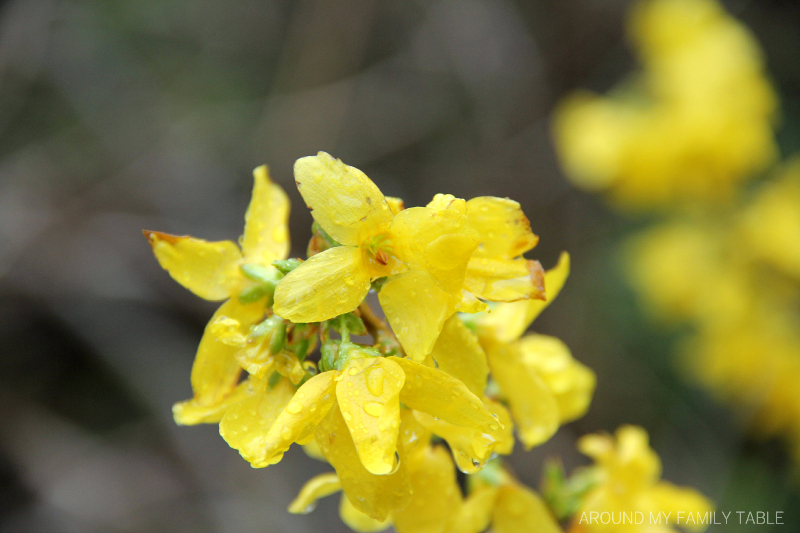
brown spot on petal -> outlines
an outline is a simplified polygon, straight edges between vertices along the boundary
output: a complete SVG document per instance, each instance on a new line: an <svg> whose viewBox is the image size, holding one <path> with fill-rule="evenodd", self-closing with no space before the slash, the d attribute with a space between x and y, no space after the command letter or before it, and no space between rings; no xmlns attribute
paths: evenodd
<svg viewBox="0 0 800 533"><path fill-rule="evenodd" d="M527 266L532 284L536 290L530 295L531 298L546 301L545 281L544 270L539 261L533 260L527 260Z"/></svg>
<svg viewBox="0 0 800 533"><path fill-rule="evenodd" d="M156 231L146 230L142 230L143 235L147 238L151 246L155 246L159 241L164 241L172 245L176 244L180 240L187 238L186 236L178 236Z"/></svg>

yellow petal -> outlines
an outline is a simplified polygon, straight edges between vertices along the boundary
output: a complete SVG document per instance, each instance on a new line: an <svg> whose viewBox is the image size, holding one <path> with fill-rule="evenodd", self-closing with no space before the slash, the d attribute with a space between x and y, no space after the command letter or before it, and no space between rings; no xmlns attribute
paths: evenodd
<svg viewBox="0 0 800 533"><path fill-rule="evenodd" d="M540 376L554 395L559 408L559 419L562 424L580 417L584 415L589 406L596 383L596 379L592 370L573 359L568 347L561 341L554 337L536 334L523 337L519 342L518 346L523 362Z"/></svg>
<svg viewBox="0 0 800 533"><path fill-rule="evenodd" d="M498 429L491 433L487 433L478 427L467 427L453 425L429 414L419 411L415 411L415 416L421 424L448 443L459 469L468 474L473 474L481 470L491 458L499 438L500 425L495 425Z"/></svg>
<svg viewBox="0 0 800 533"><path fill-rule="evenodd" d="M428 367L410 360L396 357L390 357L405 371L406 383L400 393L400 401L409 408L424 412L457 426L482 428L487 434L499 429L499 424L477 396L471 392L461 381L440 370Z"/></svg>
<svg viewBox="0 0 800 533"><path fill-rule="evenodd" d="M388 204L393 215L397 214L401 211L405 209L404 205L404 201L400 198L394 197L385 197Z"/></svg>
<svg viewBox="0 0 800 533"><path fill-rule="evenodd" d="M601 469L605 470L607 476L613 476L611 482L626 486L628 490L644 490L657 482L661 474L661 462L659 457L649 446L647 433L642 427L626 425L617 429L614 438L606 434L592 434L583 436L578 440L577 447L580 452L592 458Z"/></svg>
<svg viewBox="0 0 800 533"><path fill-rule="evenodd" d="M475 253L476 257L501 258L512 259L535 247L538 242L538 237L531 231L529 221L522 211L520 204L507 198L487 197L472 198L467 203L467 215L473 228L480 234L480 245Z"/></svg>
<svg viewBox="0 0 800 533"><path fill-rule="evenodd" d="M497 533L519 533L523 532L550 533L561 533L561 529L539 496L528 488L515 484L503 485L499 490L496 501L492 524L493 531Z"/></svg>
<svg viewBox="0 0 800 533"><path fill-rule="evenodd" d="M699 516L713 511L714 507L712 503L698 491L690 488L679 487L667 482L661 481L646 493L647 504L655 513L662 512L666 514L671 512L674 517L677 513L683 511L685 515ZM701 524L697 524L693 528L691 523L687 524L683 522L686 528L699 531L706 528Z"/></svg>
<svg viewBox="0 0 800 533"><path fill-rule="evenodd" d="M484 345L492 374L508 401L510 409L517 427L520 439L528 449L549 439L557 431L559 419L558 406L554 396L537 373L524 364L517 349L504 343L488 340Z"/></svg>
<svg viewBox="0 0 800 533"><path fill-rule="evenodd" d="M270 352L268 343L262 342L255 345L247 345L238 351L236 355L238 363L250 374L259 377L265 377L270 375L276 368L275 359ZM282 375L289 377L288 373L283 370ZM297 383L296 379L293 383Z"/></svg>
<svg viewBox="0 0 800 533"><path fill-rule="evenodd" d="M311 378L299 388L272 425L264 439L264 443L258 454L250 463L255 467L261 467L277 463L294 442L301 443L311 435L320 422L328 413L335 402L335 372L324 372Z"/></svg>
<svg viewBox="0 0 800 533"><path fill-rule="evenodd" d="M447 441L459 470L468 474L476 473L484 467L494 454L509 455L513 450L514 443L513 424L510 415L503 405L485 397L484 403L487 408L497 419L500 425L488 433L482 428L455 426L428 414L418 411L414 411L415 418L430 431Z"/></svg>
<svg viewBox="0 0 800 533"><path fill-rule="evenodd" d="M227 410L220 423L220 434L231 447L239 451L242 457L256 467L262 467L279 462L280 457L273 461L265 461L262 452L269 432L279 414L290 401L294 393L294 388L289 384L288 380L282 379L273 387L269 388L266 380L251 377L246 381L245 398Z"/></svg>
<svg viewBox="0 0 800 533"><path fill-rule="evenodd" d="M400 415L401 420L400 427L400 432L398 442L398 448L403 451L403 456L409 456L416 451L427 446L430 442L432 436L431 431L422 425L415 416L415 412L410 409L402 408Z"/></svg>
<svg viewBox="0 0 800 533"><path fill-rule="evenodd" d="M355 508L344 493L341 498L339 514L342 520L346 525L355 531L362 533L373 533L385 530L390 527L392 522L390 517L382 521L374 519Z"/></svg>
<svg viewBox="0 0 800 533"><path fill-rule="evenodd" d="M463 382L474 395L482 397L486 386L489 369L483 349L479 345L477 337L468 329L457 315L452 315L445 323L433 349L431 355L438 365L438 368Z"/></svg>
<svg viewBox="0 0 800 533"><path fill-rule="evenodd" d="M274 310L277 315L296 323L320 322L354 310L363 300L370 288L370 276L363 264L361 251L356 247L341 246L329 249L313 256L295 269L280 281L276 288Z"/></svg>
<svg viewBox="0 0 800 533"><path fill-rule="evenodd" d="M240 287L243 277L239 269L243 257L237 245L230 241L211 242L187 236L178 236L152 231L142 231L148 240L159 263L177 282L200 297L208 300L217 301L231 297Z"/></svg>
<svg viewBox="0 0 800 533"><path fill-rule="evenodd" d="M207 405L200 404L193 399L177 403L173 406L173 417L177 424L182 425L194 425L204 423L219 423L229 407L243 400L246 396L245 392L250 384L246 380L237 386L234 391L219 402Z"/></svg>
<svg viewBox="0 0 800 533"><path fill-rule="evenodd" d="M315 439L311 441L303 445L303 451L310 457L317 460L325 461L325 458Z"/></svg>
<svg viewBox="0 0 800 533"><path fill-rule="evenodd" d="M462 499L453 463L447 450L440 446L430 446L409 457L409 473L413 495L409 505L393 514L393 523L397 533L450 533L449 526L454 521L462 503Z"/></svg>
<svg viewBox="0 0 800 533"><path fill-rule="evenodd" d="M290 504L287 511L294 514L306 514L312 512L316 506L316 501L321 498L331 495L341 490L341 485L335 473L325 473L316 476L305 483L298 495Z"/></svg>
<svg viewBox="0 0 800 533"><path fill-rule="evenodd" d="M431 202L430 202L425 206L437 212L446 209L453 209L463 215L467 215L467 205L465 201L450 194L442 194L440 193L435 195Z"/></svg>
<svg viewBox="0 0 800 533"><path fill-rule="evenodd" d="M266 266L271 264L273 260L285 259L288 255L290 248L287 225L290 207L290 202L282 188L272 182L269 177L268 168L264 165L253 170L254 184L251 201L245 215L245 227L241 243L245 260Z"/></svg>
<svg viewBox="0 0 800 533"><path fill-rule="evenodd" d="M513 433L514 425L511 415L507 408L501 403L490 398L484 397L483 401L487 408L500 423L502 427L493 434L497 442L494 447L494 453L502 455L509 455L512 453L515 441Z"/></svg>
<svg viewBox="0 0 800 533"><path fill-rule="evenodd" d="M247 336L249 332L249 325L244 325L237 320L231 317L223 315L216 318L210 322L208 326L212 335L218 340L230 346L238 347L242 347L246 346L248 340Z"/></svg>
<svg viewBox="0 0 800 533"><path fill-rule="evenodd" d="M456 304L455 298L438 287L431 275L423 271L415 270L400 275L385 284L379 294L379 301L394 332L407 354L415 360L420 361L432 350L446 319L453 314Z"/></svg>
<svg viewBox="0 0 800 533"><path fill-rule="evenodd" d="M399 393L406 379L402 370L394 361L380 357L351 360L342 371L336 389L337 400L359 456L365 468L372 474L385 475L392 471L395 466L395 454L397 447L400 417Z"/></svg>
<svg viewBox="0 0 800 533"><path fill-rule="evenodd" d="M192 369L191 376L191 381L194 397L191 401L194 406L206 408L220 404L235 388L238 384L241 368L237 362L236 357L239 348L227 345L215 338L212 325L224 317L230 317L242 324L252 324L263 315L263 307L256 305L243 306L235 300L230 300L219 307L207 326L199 345Z"/></svg>
<svg viewBox="0 0 800 533"><path fill-rule="evenodd" d="M406 506L411 499L411 492L406 463L401 459L397 470L393 474L379 476L369 473L359 459L349 430L339 408L336 404L316 430L315 437L325 457L336 470L344 492L350 501L358 510L379 521L385 521L392 512Z"/></svg>
<svg viewBox="0 0 800 533"><path fill-rule="evenodd" d="M430 273L443 290L455 295L460 295L468 262L478 244L477 233L470 227L468 218L453 209L445 209L438 212L430 208L417 207L403 210L395 217L391 227L391 240L394 253L412 269L419 269Z"/></svg>
<svg viewBox="0 0 800 533"><path fill-rule="evenodd" d="M462 505L459 513L452 527L452 533L480 533L486 530L489 525L496 501L498 491L497 487L486 485L477 488L471 492Z"/></svg>
<svg viewBox="0 0 800 533"><path fill-rule="evenodd" d="M360 170L346 165L323 151L314 156L308 156L297 160L294 166L295 179L299 191L310 209L315 220L334 240L346 245L357 245L370 236L386 231L391 223L392 215L390 208L378 187Z"/></svg>
<svg viewBox="0 0 800 533"><path fill-rule="evenodd" d="M461 300L457 303L456 309L458 312L469 313L490 312L490 308L486 303L476 298L474 294L466 290L462 289L461 294Z"/></svg>
<svg viewBox="0 0 800 533"><path fill-rule="evenodd" d="M512 302L528 299L545 300L545 284L544 271L538 261L522 259L505 259L472 257L469 262L464 285L466 289L482 299L498 302Z"/></svg>
<svg viewBox="0 0 800 533"><path fill-rule="evenodd" d="M293 384L297 385L305 376L305 370L293 351L283 350L273 356L276 370L282 375L288 377Z"/></svg>
<svg viewBox="0 0 800 533"><path fill-rule="evenodd" d="M481 328L489 333L499 341L511 342L519 338L542 311L557 297L569 274L570 266L569 254L562 252L557 265L545 273L545 286L547 301L527 300L510 303L501 303L488 315L481 317L479 324Z"/></svg>

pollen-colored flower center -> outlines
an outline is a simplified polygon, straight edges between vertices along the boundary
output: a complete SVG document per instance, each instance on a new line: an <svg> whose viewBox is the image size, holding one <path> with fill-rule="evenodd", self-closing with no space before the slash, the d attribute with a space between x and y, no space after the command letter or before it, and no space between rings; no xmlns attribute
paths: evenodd
<svg viewBox="0 0 800 533"><path fill-rule="evenodd" d="M392 243L387 234L381 234L373 237L366 242L364 248L371 266L374 268L379 276L387 275L392 263L396 260L393 252Z"/></svg>

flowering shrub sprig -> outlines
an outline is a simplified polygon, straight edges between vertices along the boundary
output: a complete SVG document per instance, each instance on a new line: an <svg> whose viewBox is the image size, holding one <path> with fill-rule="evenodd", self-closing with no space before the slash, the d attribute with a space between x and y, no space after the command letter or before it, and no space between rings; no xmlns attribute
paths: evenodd
<svg viewBox="0 0 800 533"><path fill-rule="evenodd" d="M508 199L484 197L467 200L438 194L427 206L405 209L401 200L387 197L361 172L324 153L296 161L296 182L315 219L306 260L288 257L287 221L289 209L284 192L269 180L266 167L256 168L254 190L240 245L145 232L161 265L180 283L205 299L226 300L206 327L192 371L193 398L173 408L178 424L219 423L221 436L256 468L278 463L293 443L302 444L309 455L327 461L335 471L312 478L288 508L292 513L309 513L317 499L342 490L341 519L357 531L379 531L391 525L400 533L442 532L479 533L491 523L495 532L560 531L557 520L538 494L517 482L495 457L512 452L514 425L527 449L547 441L561 424L581 416L588 408L596 381L592 371L573 359L567 347L555 337L522 334L560 291L569 274L569 257L565 252L555 267L545 273L538 262L523 257L538 241L518 203ZM376 291L388 323L364 300L370 291ZM466 496L457 482L456 467L470 476ZM353 336L370 336L371 344L354 343Z"/></svg>

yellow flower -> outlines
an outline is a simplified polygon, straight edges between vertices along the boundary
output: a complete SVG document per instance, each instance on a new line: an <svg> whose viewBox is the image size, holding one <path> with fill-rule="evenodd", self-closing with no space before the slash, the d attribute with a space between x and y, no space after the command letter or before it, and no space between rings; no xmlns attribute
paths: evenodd
<svg viewBox="0 0 800 533"><path fill-rule="evenodd" d="M269 303L270 293L281 274L271 265L273 261L286 258L289 248L287 225L289 202L281 188L270 181L266 166L254 169L254 184L252 200L246 212L244 234L240 240L241 248L232 241L211 242L186 236L177 236L151 231L144 231L160 264L176 281L202 298L209 300L226 300L211 319L200 343L191 374L194 399L174 405L175 420L180 424L190 424L219 421L223 403L238 385L241 368L236 356L241 352L239 347L227 344L215 336L218 322L232 321L245 329L261 320Z"/></svg>
<svg viewBox="0 0 800 533"><path fill-rule="evenodd" d="M784 166L776 180L763 186L741 216L740 232L748 251L754 258L772 265L789 276L800 279L800 207L800 159L796 156Z"/></svg>
<svg viewBox="0 0 800 533"><path fill-rule="evenodd" d="M559 293L569 273L569 255L563 253L557 266L545 274L545 284L548 294L548 301L530 300L499 304L492 312L477 319L478 337L485 352L492 375L509 405L520 439L527 448L543 443L553 435L560 424L582 416L588 407L595 385L595 377L592 371L573 359L567 347L557 339L541 335L521 336L531 323Z"/></svg>
<svg viewBox="0 0 800 533"><path fill-rule="evenodd" d="M444 372L403 358L393 357L377 357L374 350L342 342L340 349L341 370L327 371L312 377L298 388L291 399L279 407L275 414L267 416L244 402L229 406L221 425L221 435L255 467L262 467L277 463L293 442L305 444L311 440L316 429L334 408L343 420L356 454L353 458L368 473L381 476L389 474L397 467L395 458L400 421L400 404L479 434L499 439L503 429L502 425L471 391L463 383ZM254 402L266 401L279 392L262 386ZM338 468L323 445L319 443L324 456Z"/></svg>
<svg viewBox="0 0 800 533"><path fill-rule="evenodd" d="M395 215L380 190L361 172L322 152L316 156L301 158L295 163L295 178L300 192L320 227L342 246L335 246L313 256L285 277L278 286L275 295L275 313L294 322L319 322L352 311L364 300L374 279L389 277L379 293L380 302L397 337L410 357L419 361L430 351L444 322L456 309L461 299L467 264L478 244L478 239L466 216L452 209L411 208L400 211Z"/></svg>
<svg viewBox="0 0 800 533"><path fill-rule="evenodd" d="M470 476L470 494L463 502L449 533L481 533L491 524L491 530L497 533L522 533L526 532L547 533L560 533L561 529L552 514L538 494L518 482L504 469L493 463L486 470L475 476Z"/></svg>
<svg viewBox="0 0 800 533"><path fill-rule="evenodd" d="M340 411L334 408L317 434L317 440L326 457L336 469L337 474L322 474L307 482L296 499L289 505L289 512L304 513L313 510L315 500L343 489L340 514L344 522L357 531L380 531L392 525L400 533L447 532L461 505L461 497L451 456L444 447L430 445L431 432L424 428L406 408L401 411L400 435L398 446L399 463L396 470L389 475L377 476L366 471L360 463L352 460L355 450Z"/></svg>
<svg viewBox="0 0 800 533"><path fill-rule="evenodd" d="M623 532L634 533L650 531L650 514L671 513L670 524L676 524L679 511L684 517L680 526L702 531L705 527L696 518L713 510L711 503L701 494L693 489L678 487L661 480L661 461L649 446L647 433L641 428L634 426L623 426L617 430L615 439L608 435L598 434L583 436L578 443L579 450L593 459L597 485L587 493L580 509L574 516L571 531L599 533L606 532ZM624 512L627 518L637 512L642 513L645 518L638 524L622 518ZM608 518L602 521L591 517L604 512ZM692 517L691 521L685 520L688 515ZM664 531L672 530L667 526Z"/></svg>
<svg viewBox="0 0 800 533"><path fill-rule="evenodd" d="M513 423L507 409L499 402L484 395L487 385L489 371L486 356L476 337L464 324L458 316L454 315L447 320L432 352L425 361L426 365L433 366L459 380L477 397L482 398L483 404L502 425L502 429L491 433L483 431L476 427L469 427L454 424L421 411L414 411L415 418L425 427L448 443L459 469L466 473L474 473L483 468L495 453L506 455L512 452L514 443L513 434Z"/></svg>
<svg viewBox="0 0 800 533"><path fill-rule="evenodd" d="M738 186L771 163L777 153L772 127L777 99L764 74L761 53L752 35L714 0L643 0L633 10L628 31L644 66L644 71L605 97L582 92L567 98L556 111L553 128L557 149L568 176L578 186L586 189L608 191L614 200L626 207L645 208L672 206L688 200L716 201L730 198Z"/></svg>
<svg viewBox="0 0 800 533"><path fill-rule="evenodd" d="M435 210L452 209L468 217L471 227L477 231L479 244L469 261L463 288L476 298L496 302L509 302L527 299L545 300L544 273L539 262L525 259L522 255L536 246L539 238L530 230L530 224L518 203L507 198L479 197L466 201L449 195L437 194L427 207ZM484 306L478 306L475 310L486 310ZM470 312L474 310L461 309Z"/></svg>
<svg viewBox="0 0 800 533"><path fill-rule="evenodd" d="M768 437L779 434L783 435L792 447L797 459L800 442L800 390L797 386L800 375L800 323L795 310L782 307L775 299L765 298L762 306L756 309L740 322L722 327L704 327L685 345L682 361L693 377L720 399L729 402L749 415L749 420L760 435Z"/></svg>
<svg viewBox="0 0 800 533"><path fill-rule="evenodd" d="M626 260L629 278L646 305L659 319L666 321L691 320L706 323L737 323L748 313L753 303L747 272L739 258L729 253L729 238L723 230L707 220L687 220L674 221L650 228L631 238L626 245Z"/></svg>
<svg viewBox="0 0 800 533"><path fill-rule="evenodd" d="M399 448L403 472L398 471L389 478L361 473L368 481L359 486L359 491L345 491L340 509L342 520L355 531L364 532L381 531L392 525L398 533L480 533L492 522L494 530L500 533L520 533L530 531L554 533L561 531L537 495L517 482L509 475L492 467L489 477L497 478L493 484L474 484L469 498L464 499L458 484L451 455L445 448L430 444L431 434L409 411L404 410L401 425L401 444ZM349 472L339 474L322 474L308 481L289 508L290 512L301 513L309 512L313 509L315 500L340 490L346 484L339 478ZM376 509L375 503L365 506L363 502L379 502L377 508L386 513L375 517L366 514ZM395 495L391 505L386 505L381 496L382 490L385 495ZM363 490L363 485L370 486L373 490Z"/></svg>

